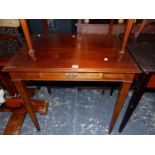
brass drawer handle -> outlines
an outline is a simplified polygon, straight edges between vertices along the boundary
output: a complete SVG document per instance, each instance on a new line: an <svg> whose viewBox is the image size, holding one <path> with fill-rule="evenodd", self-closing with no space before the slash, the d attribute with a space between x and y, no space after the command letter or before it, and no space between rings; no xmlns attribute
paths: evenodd
<svg viewBox="0 0 155 155"><path fill-rule="evenodd" d="M78 73L64 73L65 77L70 78L74 78L78 76Z"/></svg>

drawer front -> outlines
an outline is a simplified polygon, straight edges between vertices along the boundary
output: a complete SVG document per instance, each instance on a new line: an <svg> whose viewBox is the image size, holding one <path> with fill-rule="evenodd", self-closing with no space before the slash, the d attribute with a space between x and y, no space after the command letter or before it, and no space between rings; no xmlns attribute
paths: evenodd
<svg viewBox="0 0 155 155"><path fill-rule="evenodd" d="M55 80L78 81L120 81L127 80L127 78L130 82L129 74L123 74L101 73L13 73L11 74L12 78L12 79L16 80L20 79L25 80Z"/></svg>

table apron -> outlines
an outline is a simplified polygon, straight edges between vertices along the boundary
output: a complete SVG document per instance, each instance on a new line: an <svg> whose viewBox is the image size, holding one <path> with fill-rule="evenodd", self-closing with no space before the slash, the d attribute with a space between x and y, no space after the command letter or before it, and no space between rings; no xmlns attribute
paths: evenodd
<svg viewBox="0 0 155 155"><path fill-rule="evenodd" d="M100 73L76 73L78 72L72 73L59 73L55 72L49 73L43 73L25 72L14 72L10 73L10 74L13 81L22 80L34 80L51 81L49 80L54 81L114 81L123 82L121 81L128 82L132 82L135 74L133 73Z"/></svg>

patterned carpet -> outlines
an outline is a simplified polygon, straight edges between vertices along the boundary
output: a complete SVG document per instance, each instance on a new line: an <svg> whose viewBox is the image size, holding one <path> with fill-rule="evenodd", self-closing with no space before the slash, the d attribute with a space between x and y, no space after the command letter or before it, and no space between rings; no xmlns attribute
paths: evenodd
<svg viewBox="0 0 155 155"><path fill-rule="evenodd" d="M41 127L41 131L37 132L28 115L27 115L22 128L21 134L26 135L108 135L108 128L112 114L116 98L118 94L118 89L115 90L112 96L109 95L110 92L107 88L104 95L102 95L102 89L83 89L80 91L78 91L77 87L57 87L51 87L52 94L48 94L46 87L41 87L41 88L34 97L36 99L46 99L49 103L49 107L47 115L44 116L37 114L38 119ZM155 134L155 103L154 105L155 97L155 92L146 92L142 98L139 105L130 120L123 132L121 133L118 132L118 128L129 100L132 94L132 90L128 94L125 104L114 129L112 133L114 135L150 135ZM8 119L10 115L9 113L0 113L0 120L1 124L0 129L0 134L1 134Z"/></svg>

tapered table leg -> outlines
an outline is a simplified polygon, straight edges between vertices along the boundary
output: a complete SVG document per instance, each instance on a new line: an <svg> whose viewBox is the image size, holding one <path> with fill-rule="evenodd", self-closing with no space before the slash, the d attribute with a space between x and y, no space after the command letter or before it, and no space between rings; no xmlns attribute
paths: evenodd
<svg viewBox="0 0 155 155"><path fill-rule="evenodd" d="M128 93L129 89L131 85L131 82L123 82L118 96L115 106L113 113L113 114L109 128L109 135L111 133L117 119L122 108L126 97Z"/></svg>
<svg viewBox="0 0 155 155"><path fill-rule="evenodd" d="M129 103L126 111L124 115L123 119L119 128L119 132L123 132L122 131L126 125L130 118L132 114L136 108L143 94L149 80L151 76L150 74L142 73L139 77L135 87L135 89Z"/></svg>
<svg viewBox="0 0 155 155"><path fill-rule="evenodd" d="M14 83L18 92L20 95L24 103L24 105L26 109L32 120L32 121L37 129L39 131L40 131L40 127L34 111L32 105L31 100L28 94L27 89L24 85L24 83L20 80L16 81L14 81Z"/></svg>

